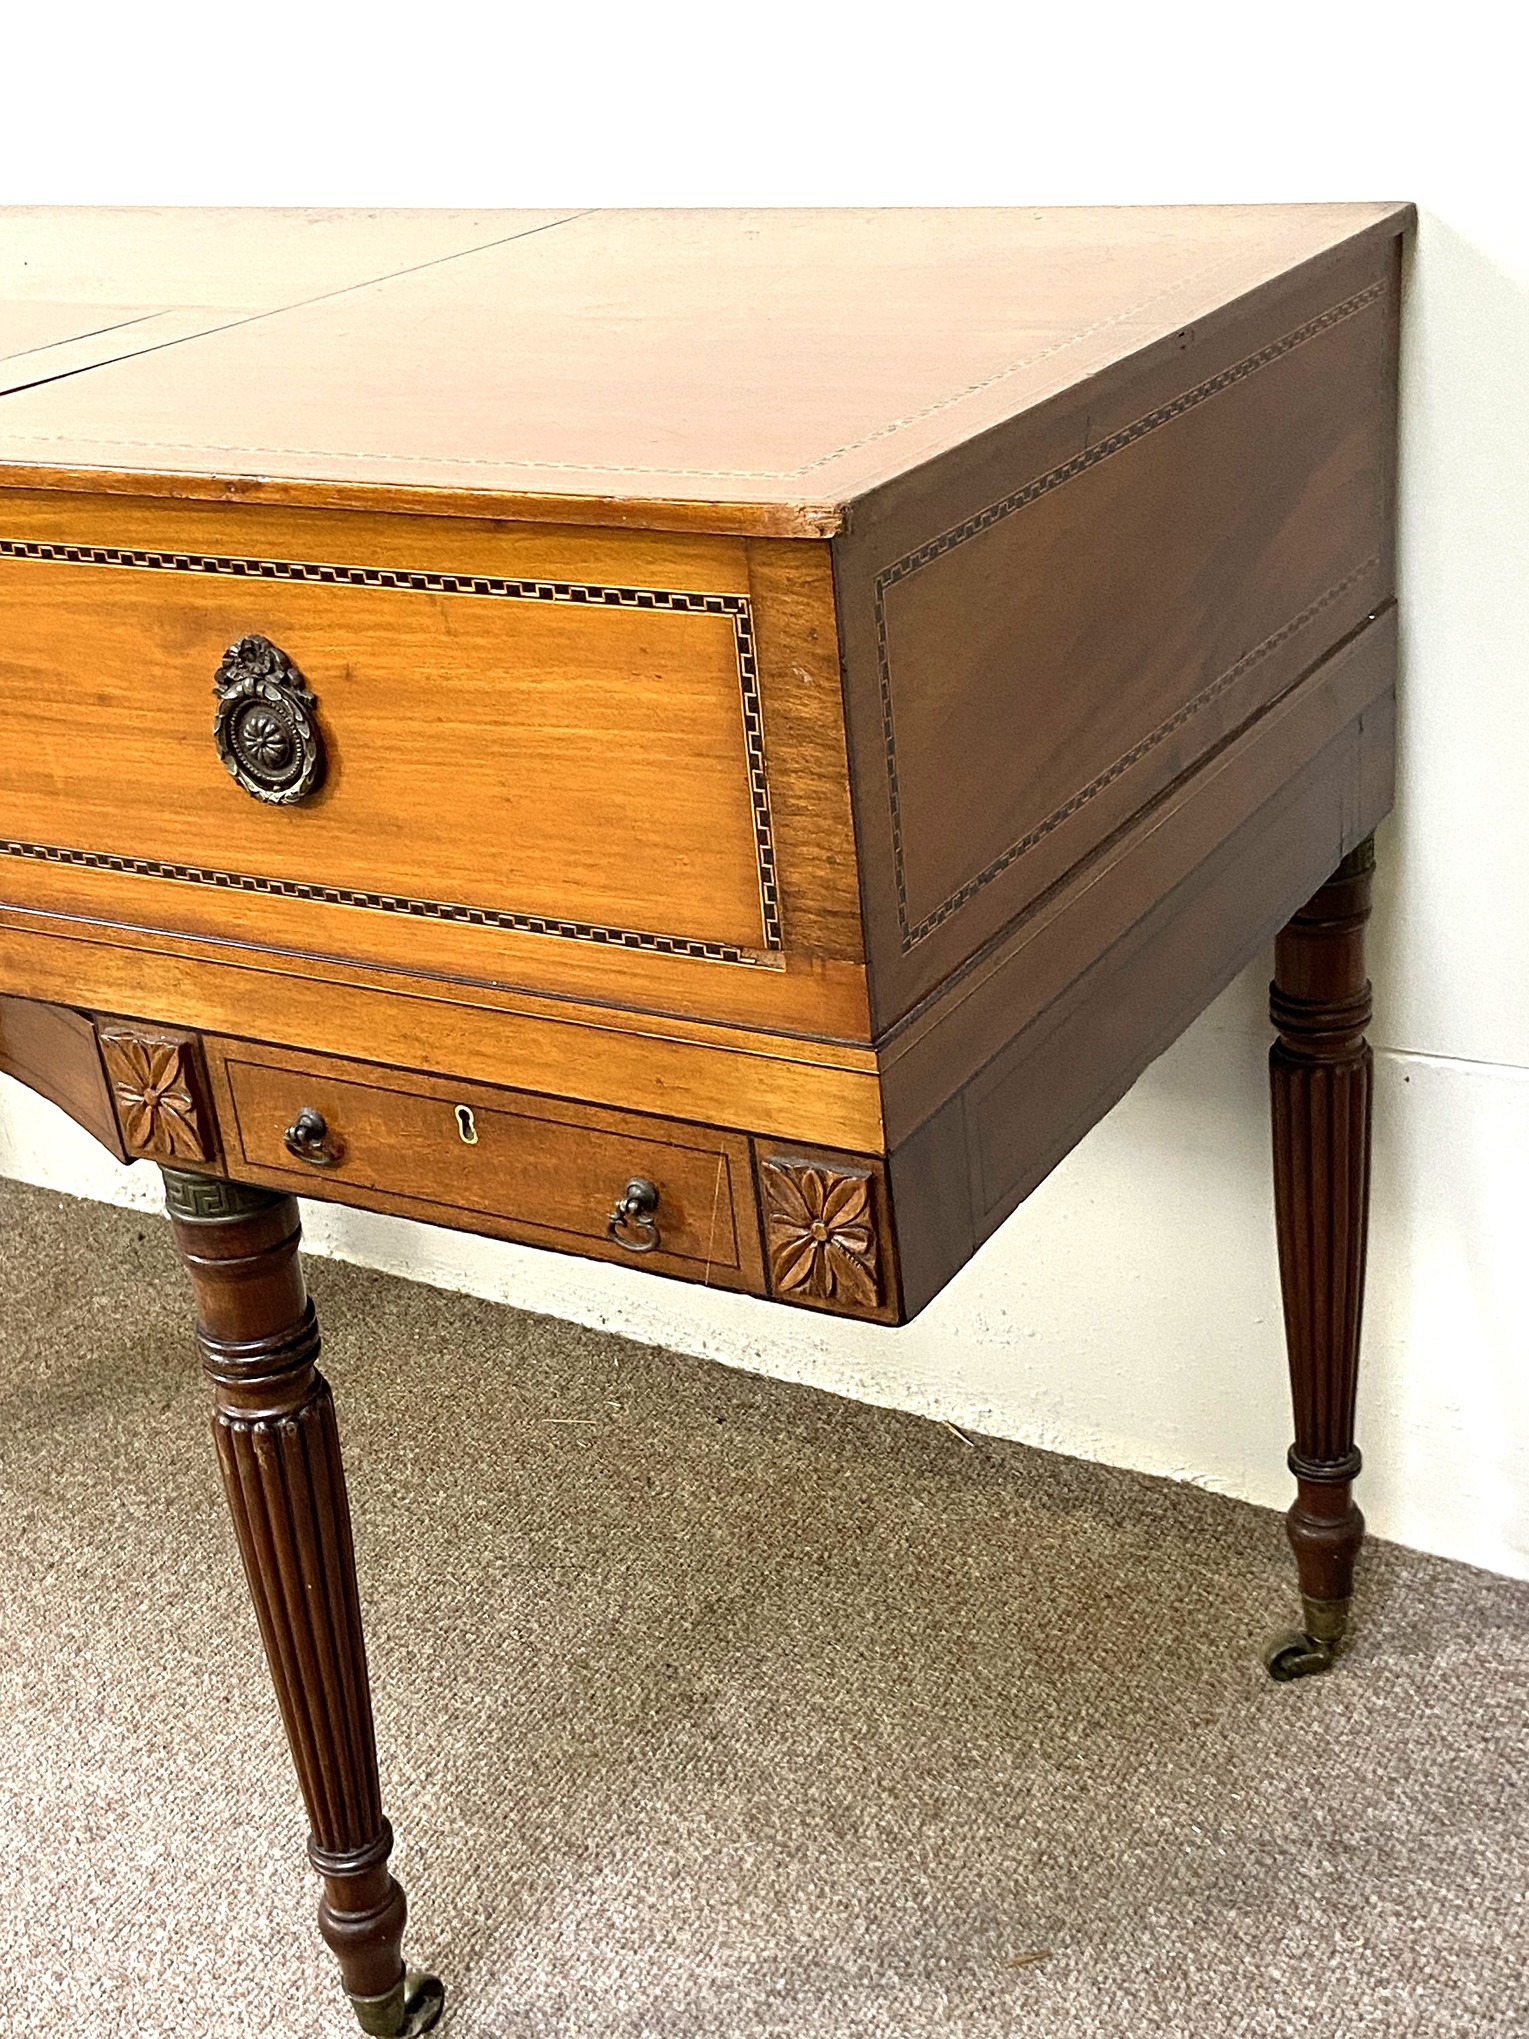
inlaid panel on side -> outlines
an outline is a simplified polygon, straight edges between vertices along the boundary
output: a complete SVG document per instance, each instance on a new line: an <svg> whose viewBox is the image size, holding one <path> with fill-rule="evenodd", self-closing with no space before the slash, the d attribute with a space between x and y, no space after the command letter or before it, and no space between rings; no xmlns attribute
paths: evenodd
<svg viewBox="0 0 1529 2039"><path fill-rule="evenodd" d="M0 900L105 924L411 971L473 987L510 985L839 1038L866 1039L860 921L827 548L571 531L476 522L48 497L0 490L0 740L15 763L0 794ZM283 776L281 748L300 737L306 769Z"/></svg>
<svg viewBox="0 0 1529 2039"><path fill-rule="evenodd" d="M3 833L12 853L80 852L98 863L232 889L271 890L428 919L473 920L640 946L751 955L781 946L750 607L746 596L128 549L50 545L0 536L0 596L7 622L0 662L0 741L8 757ZM317 699L328 774L297 811L256 805L229 779L211 739L211 687L229 646L251 633L277 645Z"/></svg>
<svg viewBox="0 0 1529 2039"><path fill-rule="evenodd" d="M1396 287L1393 267L1373 255L1292 283L1269 304L1228 308L1206 332L1189 329L1107 389L1086 387L1007 430L965 467L902 479L836 543L868 901L875 1023L886 1026L1154 799L1271 704L1389 598Z"/></svg>

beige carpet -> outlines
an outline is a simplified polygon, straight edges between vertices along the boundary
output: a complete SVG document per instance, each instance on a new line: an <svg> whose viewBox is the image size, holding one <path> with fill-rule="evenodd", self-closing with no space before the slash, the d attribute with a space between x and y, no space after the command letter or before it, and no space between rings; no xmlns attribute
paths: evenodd
<svg viewBox="0 0 1529 2039"><path fill-rule="evenodd" d="M990 1441L322 1261L312 1264L349 1457L388 1801L413 1908L410 1953L447 1977L452 2039L1027 2039L1529 2033L1524 1871L1529 1858L1529 1588L1388 1547L1370 1553L1358 1642L1332 1677L1278 1689L1257 1668L1261 1640L1292 1613L1290 1570L1274 1516L1200 1493ZM354 2030L312 1923L316 1889L214 1472L178 1270L162 1223L6 1184L0 1202L0 2032L211 2039L264 2028L306 2039Z"/></svg>

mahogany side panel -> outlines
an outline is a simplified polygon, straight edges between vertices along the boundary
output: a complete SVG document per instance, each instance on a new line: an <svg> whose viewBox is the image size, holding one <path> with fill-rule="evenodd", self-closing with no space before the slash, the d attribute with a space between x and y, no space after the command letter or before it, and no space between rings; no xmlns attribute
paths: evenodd
<svg viewBox="0 0 1529 2039"><path fill-rule="evenodd" d="M887 1162L900 1251L905 1315L919 1311L1142 1073L1261 950L1342 854L1367 836L1392 805L1395 701L1389 693L1346 727L1192 871L1166 893L937 1111L895 1146Z"/></svg>
<svg viewBox="0 0 1529 2039"><path fill-rule="evenodd" d="M66 1007L19 997L0 996L0 1069L61 1108L123 1163L130 1158L123 1141L112 1093L105 1074L94 1028L85 1016Z"/></svg>
<svg viewBox="0 0 1529 2039"><path fill-rule="evenodd" d="M879 1035L1120 827L1281 695L1394 593L1391 537L1399 283L1395 245L1296 273L1252 303L1239 303L888 486L834 542L866 909L873 1021Z"/></svg>
<svg viewBox="0 0 1529 2039"><path fill-rule="evenodd" d="M1396 614L1389 606L1197 770L1178 783L1057 885L884 1037L879 1049L888 1146L897 1146L1019 1033L1041 1017L1103 953L1122 940L1161 899L1216 856L1242 821L1274 797L1349 725L1376 712L1389 719L1397 656ZM1326 845L1309 845L1314 868L1341 855L1342 841L1336 833ZM1222 939L1237 948L1243 940L1232 912ZM1096 1078L1075 1066L1068 1072L1074 1085Z"/></svg>

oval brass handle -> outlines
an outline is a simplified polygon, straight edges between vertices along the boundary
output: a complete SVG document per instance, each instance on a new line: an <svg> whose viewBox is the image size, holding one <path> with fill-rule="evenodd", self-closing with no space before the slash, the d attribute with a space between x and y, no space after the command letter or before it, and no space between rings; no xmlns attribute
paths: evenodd
<svg viewBox="0 0 1529 2039"><path fill-rule="evenodd" d="M607 1228L607 1236L630 1252L639 1253L651 1251L660 1244L660 1231L652 1215L659 1203L659 1190L650 1180L637 1178L629 1181L611 1213Z"/></svg>
<svg viewBox="0 0 1529 2039"><path fill-rule="evenodd" d="M290 1153L313 1166L326 1167L336 1165L342 1157L341 1148L331 1142L327 1121L317 1109L303 1107L285 1133L283 1142Z"/></svg>
<svg viewBox="0 0 1529 2039"><path fill-rule="evenodd" d="M325 774L324 746L314 716L317 704L300 671L283 651L264 636L251 633L228 647L214 680L218 703L214 720L214 736L219 758L235 781L253 797L270 804L295 804L317 790Z"/></svg>

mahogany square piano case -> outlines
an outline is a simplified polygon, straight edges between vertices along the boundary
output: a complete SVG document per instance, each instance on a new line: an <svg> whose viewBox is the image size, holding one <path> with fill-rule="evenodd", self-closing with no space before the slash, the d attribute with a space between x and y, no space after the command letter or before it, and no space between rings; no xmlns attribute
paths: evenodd
<svg viewBox="0 0 1529 2039"><path fill-rule="evenodd" d="M1275 934L1274 1194L1296 1410L1294 1541L1306 1624L1270 1652L1279 1677L1325 1666L1342 1631L1362 1523L1350 1495L1370 1119L1363 938L1375 826L1391 804L1396 635L1392 536L1399 278L1409 207L1349 205L1048 210L343 214L0 210L0 1063L126 1157L158 1162L194 1288L228 1488L326 1884L320 1919L366 2031L424 2031L440 2011L440 1984L402 1969L403 1896L389 1875L338 1446L297 1258L296 1195L332 1198L891 1326L917 1313L1161 1051Z"/></svg>

